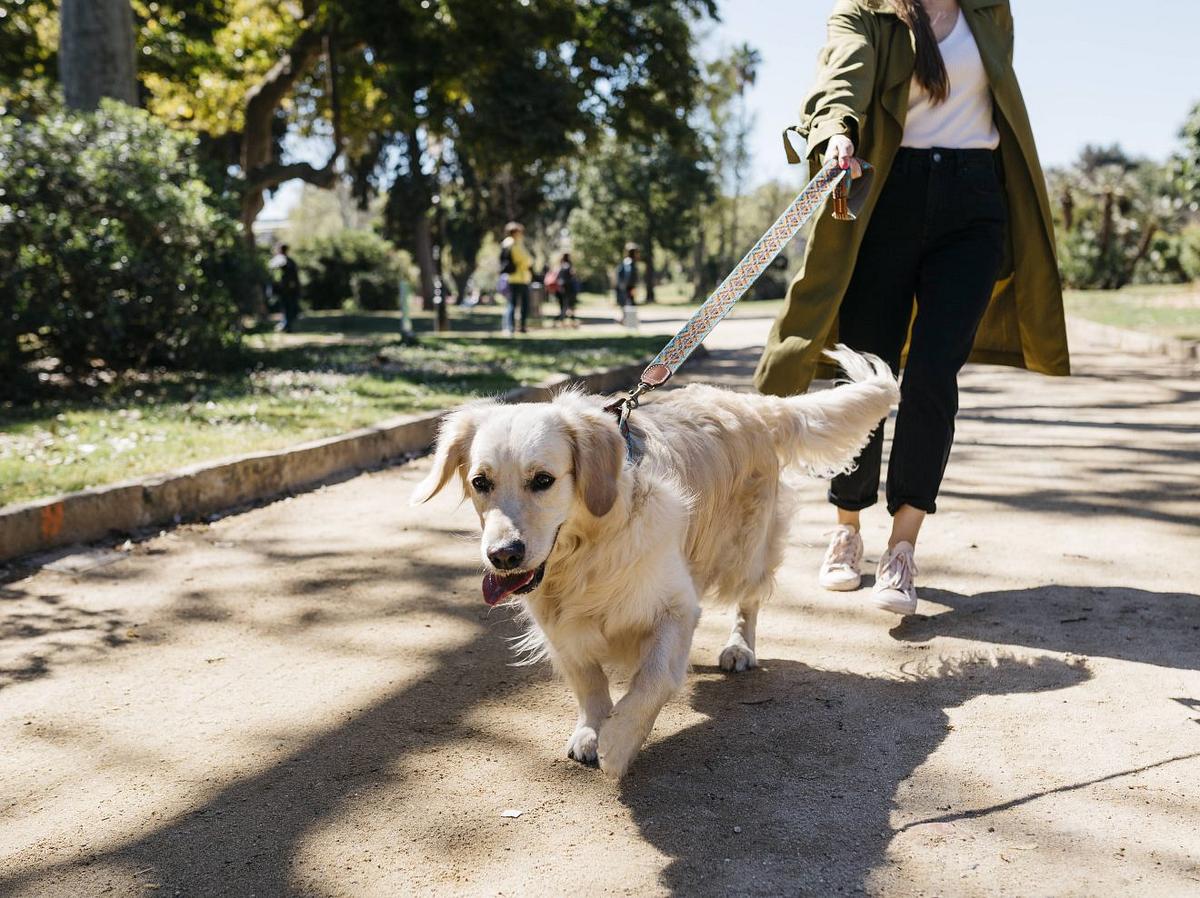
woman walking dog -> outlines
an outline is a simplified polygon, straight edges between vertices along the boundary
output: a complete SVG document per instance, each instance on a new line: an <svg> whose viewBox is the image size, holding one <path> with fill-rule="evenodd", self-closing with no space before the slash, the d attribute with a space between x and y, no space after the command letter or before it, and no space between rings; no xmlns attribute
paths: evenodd
<svg viewBox="0 0 1200 898"><path fill-rule="evenodd" d="M787 306L776 322L755 375L761 392L785 396L806 390L818 369L822 347L834 342L879 355L904 376L886 482L887 509L893 517L891 537L878 567L871 601L878 607L904 615L917 609L915 544L926 515L933 513L953 438L958 402L957 373L968 360L1011 365L1048 374L1070 373L1048 197L1028 118L1012 64L1013 22L1008 0L839 0L832 13L816 86L804 104L799 133L806 138L813 170L833 159L859 177L859 156L877 168L860 215L852 227L821 217L808 241L804 266L790 287ZM828 497L837 510L837 525L819 573L819 584L834 591L858 589L863 551L859 514L877 501L883 445L882 424L849 473L834 478Z"/></svg>

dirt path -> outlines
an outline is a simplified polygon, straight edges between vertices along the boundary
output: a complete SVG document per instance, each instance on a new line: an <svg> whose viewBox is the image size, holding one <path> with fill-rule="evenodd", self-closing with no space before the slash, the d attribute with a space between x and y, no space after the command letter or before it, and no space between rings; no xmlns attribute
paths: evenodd
<svg viewBox="0 0 1200 898"><path fill-rule="evenodd" d="M1080 352L1070 381L977 367L964 375L964 412L942 506L921 547L922 616L898 621L864 607L864 594L827 595L812 586L828 516L821 483L808 483L783 573L784 591L763 615L759 670L730 680L713 667L728 621L708 614L696 636L689 693L667 707L630 777L618 786L561 756L573 720L568 691L543 668L513 667L505 640L518 632L508 612L481 603L470 514L446 502L414 511L405 504L424 462L371 474L206 526L179 528L84 571L46 571L0 588L0 895L837 895L1195 895L1200 893L1200 398L1195 372L1165 360ZM765 320L730 321L700 376L744 385ZM882 512L868 519L868 555L874 560L885 535Z"/></svg>

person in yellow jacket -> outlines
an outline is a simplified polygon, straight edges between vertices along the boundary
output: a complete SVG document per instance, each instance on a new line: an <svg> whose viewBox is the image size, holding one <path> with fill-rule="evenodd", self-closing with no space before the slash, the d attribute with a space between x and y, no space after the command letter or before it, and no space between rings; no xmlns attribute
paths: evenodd
<svg viewBox="0 0 1200 898"><path fill-rule="evenodd" d="M1050 206L1029 120L1012 65L1013 21L1008 0L838 0L831 15L816 84L804 105L798 132L806 138L813 173L831 159L859 175L857 156L873 164L876 172L858 220L851 225L822 216L808 240L803 268L790 287L787 304L773 328L754 379L761 392L784 396L805 391L819 366L822 347L836 341L883 357L897 373L904 361L901 402L895 424L886 488L893 533L878 566L872 597L875 606L901 614L917 609L914 548L925 515L933 513L952 443L958 404L957 374L967 361L1007 364L1057 376L1070 373ZM819 571L819 583L830 590L858 589L863 548L859 527L860 512L877 501L883 445L882 424L849 472L833 479L828 495L839 522Z"/></svg>
<svg viewBox="0 0 1200 898"><path fill-rule="evenodd" d="M507 277L508 304L504 316L504 329L506 334L511 335L518 326L521 333L527 333L526 323L529 311L530 292L533 260L524 243L524 226L518 222L512 221L505 226L505 237L501 244L501 270Z"/></svg>

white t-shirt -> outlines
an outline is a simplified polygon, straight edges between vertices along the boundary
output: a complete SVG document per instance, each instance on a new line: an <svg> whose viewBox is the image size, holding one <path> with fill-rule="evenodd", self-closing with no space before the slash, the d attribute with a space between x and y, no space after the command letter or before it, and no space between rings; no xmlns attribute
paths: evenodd
<svg viewBox="0 0 1200 898"><path fill-rule="evenodd" d="M994 121L992 95L977 45L964 14L960 9L955 27L939 45L949 79L950 92L945 102L932 104L930 96L914 77L910 88L908 112L901 146L915 148L995 149L999 144L999 134Z"/></svg>

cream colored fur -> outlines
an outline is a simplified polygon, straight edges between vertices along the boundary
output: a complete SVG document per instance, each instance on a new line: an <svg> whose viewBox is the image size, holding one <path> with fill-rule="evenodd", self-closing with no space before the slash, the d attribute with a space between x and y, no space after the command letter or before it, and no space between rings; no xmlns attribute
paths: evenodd
<svg viewBox="0 0 1200 898"><path fill-rule="evenodd" d="M524 570L546 564L541 584L529 594L510 597L521 604L531 627L522 649L551 659L577 696L580 717L566 747L570 757L621 777L648 735L663 704L682 686L702 598L737 607L733 630L718 660L722 669L733 672L756 666L755 630L759 606L771 592L785 542L790 506L780 475L785 466L798 465L825 476L847 469L899 396L895 380L883 362L840 347L830 354L850 377L848 385L784 400L694 385L655 396L632 415L632 431L645 456L639 465L625 461L625 444L600 398L569 391L544 404L473 404L447 417L440 434L431 471L412 498L423 503L458 474L481 519L484 569L489 549L519 538L526 546ZM628 691L614 706L605 669L631 673ZM556 478L550 488L535 492L529 484L538 472ZM484 494L471 485L481 476L490 487Z"/></svg>

